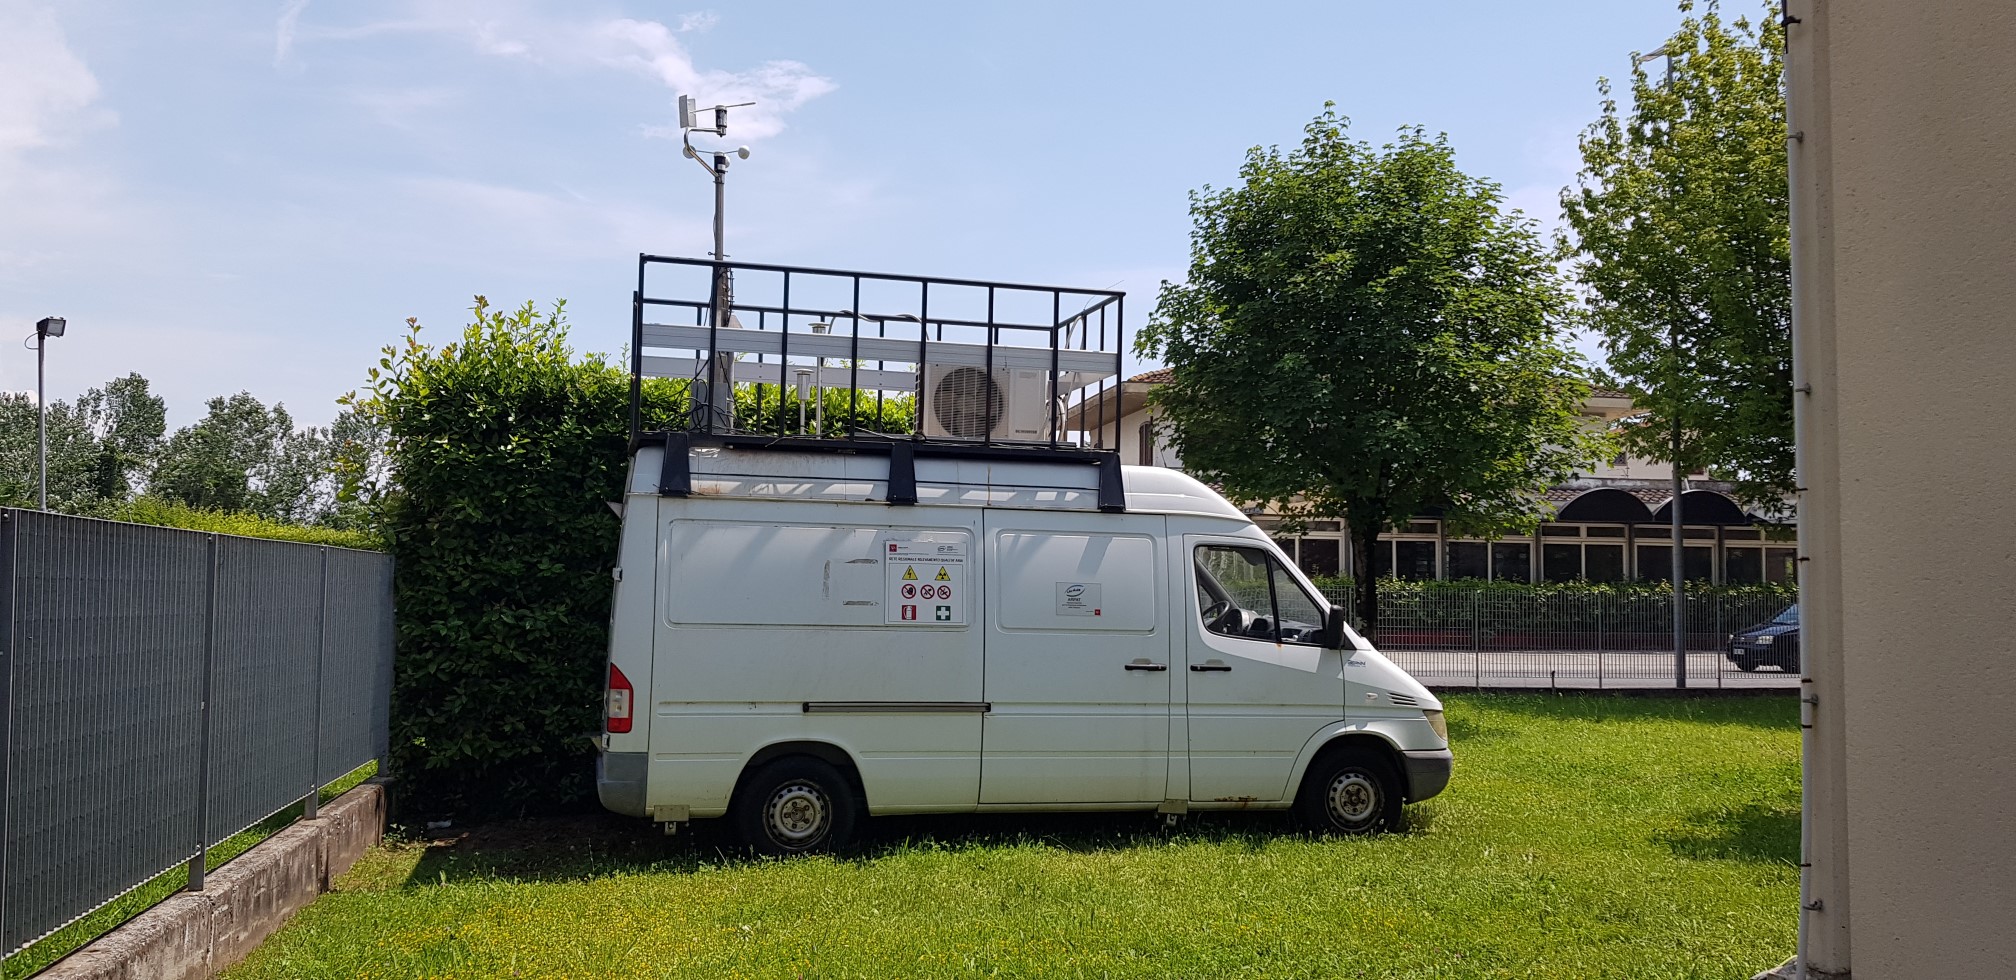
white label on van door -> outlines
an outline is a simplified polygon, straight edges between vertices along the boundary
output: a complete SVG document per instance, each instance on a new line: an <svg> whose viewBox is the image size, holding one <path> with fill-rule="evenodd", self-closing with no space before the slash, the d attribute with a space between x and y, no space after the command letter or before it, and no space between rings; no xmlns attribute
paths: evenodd
<svg viewBox="0 0 2016 980"><path fill-rule="evenodd" d="M1058 582L1056 586L1056 611L1058 616L1079 616L1086 617L1101 616L1103 611L1100 583L1074 583Z"/></svg>
<svg viewBox="0 0 2016 980"><path fill-rule="evenodd" d="M966 569L967 547L964 535L954 540L887 540L885 544L886 623L894 625L965 625L968 602Z"/></svg>

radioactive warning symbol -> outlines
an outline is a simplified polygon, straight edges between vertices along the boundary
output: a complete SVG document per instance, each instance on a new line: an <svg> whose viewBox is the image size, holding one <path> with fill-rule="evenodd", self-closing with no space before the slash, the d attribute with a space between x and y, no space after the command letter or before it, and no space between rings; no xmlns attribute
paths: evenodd
<svg viewBox="0 0 2016 980"><path fill-rule="evenodd" d="M902 577L902 581L917 581L918 577L915 572L914 566L908 566Z"/></svg>
<svg viewBox="0 0 2016 980"><path fill-rule="evenodd" d="M947 568L941 567L938 571L935 577L934 581L945 582L950 581Z"/></svg>

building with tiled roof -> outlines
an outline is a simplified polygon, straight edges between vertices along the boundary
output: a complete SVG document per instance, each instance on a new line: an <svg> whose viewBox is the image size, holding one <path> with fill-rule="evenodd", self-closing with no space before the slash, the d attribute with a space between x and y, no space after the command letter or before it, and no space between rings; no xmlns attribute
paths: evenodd
<svg viewBox="0 0 2016 980"><path fill-rule="evenodd" d="M1413 579L1484 579L1573 581L1663 580L1671 576L1671 467L1663 462L1622 454L1591 471L1544 492L1554 514L1530 535L1492 540L1451 537L1437 515L1420 515L1399 531L1382 534L1372 564L1380 573ZM1729 484L1689 474L1682 503L1684 560L1687 578L1732 583L1791 580L1797 557L1788 532L1736 502ZM1098 445L1107 441L1117 412L1119 450L1126 463L1181 468L1181 459L1165 437L1157 438L1155 410L1147 398L1155 387L1174 380L1171 368L1155 368L1141 373L1071 409L1075 428L1097 432ZM1276 518L1255 507L1255 522L1276 530L1279 543L1309 574L1326 576L1349 572L1351 541L1342 520L1311 520L1293 534ZM1582 404L1582 413L1592 426L1608 426L1637 412L1628 392L1596 386Z"/></svg>

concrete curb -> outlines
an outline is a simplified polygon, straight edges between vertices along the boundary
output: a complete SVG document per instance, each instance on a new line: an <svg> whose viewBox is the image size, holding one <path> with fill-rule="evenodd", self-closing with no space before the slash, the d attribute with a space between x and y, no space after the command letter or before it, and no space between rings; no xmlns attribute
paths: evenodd
<svg viewBox="0 0 2016 980"><path fill-rule="evenodd" d="M386 786L375 780L363 783L320 809L317 819L298 821L208 874L204 892L180 892L82 948L38 974L38 980L206 980L239 961L301 908L309 904L383 836L386 812Z"/></svg>

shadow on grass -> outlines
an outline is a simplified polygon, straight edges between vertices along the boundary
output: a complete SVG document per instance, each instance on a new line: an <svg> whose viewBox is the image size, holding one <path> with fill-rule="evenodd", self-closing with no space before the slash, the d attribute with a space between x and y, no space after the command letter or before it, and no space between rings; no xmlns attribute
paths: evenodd
<svg viewBox="0 0 2016 980"><path fill-rule="evenodd" d="M475 827L451 837L433 839L405 882L408 887L478 880L525 882L575 881L634 873L678 874L764 862L738 845L727 820L695 821L674 837L664 837L655 825L606 813L512 821ZM1309 840L1283 811L1196 814L1165 830L1158 815L1146 813L1015 813L880 817L862 825L857 845L837 859L858 864L916 851L956 852L1006 847L1026 847L1092 853L1203 843L1257 852L1281 841ZM1433 812L1410 807L1410 827L1393 839L1425 833L1433 826Z"/></svg>
<svg viewBox="0 0 2016 980"><path fill-rule="evenodd" d="M1752 802L1741 806L1696 812L1681 829L1657 834L1654 839L1680 857L1693 859L1732 860L1756 863L1782 863L1796 866L1798 861L1801 813L1796 799L1790 802L1782 800Z"/></svg>

